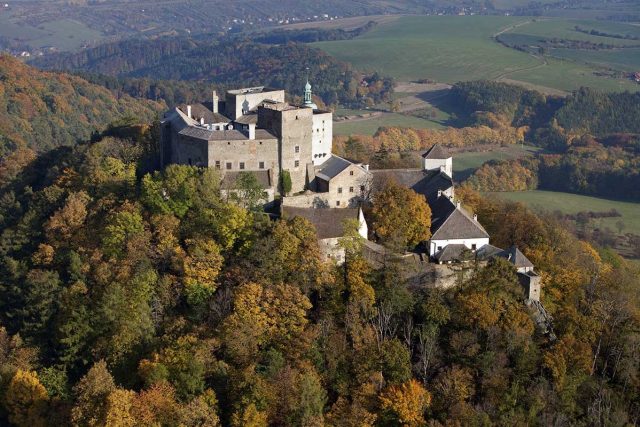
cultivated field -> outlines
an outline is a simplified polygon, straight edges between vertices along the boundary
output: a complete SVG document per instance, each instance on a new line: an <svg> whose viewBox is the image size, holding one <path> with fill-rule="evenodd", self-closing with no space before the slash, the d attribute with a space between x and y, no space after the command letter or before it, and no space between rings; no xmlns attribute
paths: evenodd
<svg viewBox="0 0 640 427"><path fill-rule="evenodd" d="M590 86L612 91L627 90L639 90L640 86L629 80L599 75L604 71L600 67L608 68L616 62L633 63L637 59L621 59L618 55L612 63L605 62L601 65L589 64L579 61L565 61L531 54L506 47L496 42L493 36L514 37L526 37L529 41L545 36L587 41L595 39L605 39L612 44L640 44L636 41L588 35L573 30L576 25L586 28L610 33L635 35L628 24L602 23L598 21L578 21L558 19L541 20L537 18L494 16L404 16L394 21L382 24L362 36L352 40L314 43L315 45L342 60L350 62L360 68L388 74L401 81L408 81L428 78L439 82L452 83L464 80L487 79L504 80L554 92L574 90L581 86ZM637 50L629 50L628 54L635 58Z"/></svg>
<svg viewBox="0 0 640 427"><path fill-rule="evenodd" d="M600 212L615 209L622 214L622 217L614 218L591 219L592 225L602 228L607 227L617 233L617 228L616 223L622 219L625 226L623 233L630 232L636 234L640 234L640 203L616 201L599 198L568 193L534 190L536 191L488 193L501 198L521 202L533 207L547 211L559 211L563 213L572 214L582 211L589 211Z"/></svg>
<svg viewBox="0 0 640 427"><path fill-rule="evenodd" d="M466 180L474 171L480 167L486 162L492 160L507 160L514 159L533 154L541 150L539 147L530 146L518 144L514 144L506 147L493 147L489 149L491 151L466 151L452 154L454 158L453 165L454 178L458 183Z"/></svg>
<svg viewBox="0 0 640 427"><path fill-rule="evenodd" d="M11 38L17 38L22 40L32 48L36 48L53 47L60 50L71 50L76 49L85 44L96 42L105 38L101 33L88 27L84 24L78 21L69 19L63 19L47 22L35 27L24 23L18 24L11 21L7 15L0 15L0 36Z"/></svg>

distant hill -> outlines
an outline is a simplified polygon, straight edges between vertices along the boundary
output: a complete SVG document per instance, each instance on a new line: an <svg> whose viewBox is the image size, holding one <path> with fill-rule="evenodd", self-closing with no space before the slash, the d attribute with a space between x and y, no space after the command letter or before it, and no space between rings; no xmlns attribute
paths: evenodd
<svg viewBox="0 0 640 427"><path fill-rule="evenodd" d="M117 98L106 88L90 83L79 77L57 72L45 72L29 66L8 55L0 55L0 157L4 156L18 145L25 145L37 151L42 151L63 145L71 145L80 140L88 140L93 132L104 130L109 124L132 116L142 122L148 122L154 119L165 107L164 103L135 99L127 95Z"/></svg>
<svg viewBox="0 0 640 427"><path fill-rule="evenodd" d="M388 100L392 87L391 79L353 69L351 65L303 43L265 44L241 37L218 39L161 38L156 40L131 40L110 43L75 53L63 53L40 58L32 62L35 66L51 69L104 74L121 77L148 77L156 79L200 81L228 87L238 86L267 85L286 89L290 93L300 95L307 77L312 81L314 93L327 104L340 103L344 105L370 106Z"/></svg>

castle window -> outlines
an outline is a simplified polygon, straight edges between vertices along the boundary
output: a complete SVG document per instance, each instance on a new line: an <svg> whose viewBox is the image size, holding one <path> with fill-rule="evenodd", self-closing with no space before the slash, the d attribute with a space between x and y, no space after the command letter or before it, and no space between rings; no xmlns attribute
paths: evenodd
<svg viewBox="0 0 640 427"><path fill-rule="evenodd" d="M299 146L295 146L294 151L296 152L294 153L298 153L300 152L300 148Z"/></svg>
<svg viewBox="0 0 640 427"><path fill-rule="evenodd" d="M338 194L342 194L342 189L343 191L342 187L339 187L338 190Z"/></svg>
<svg viewBox="0 0 640 427"><path fill-rule="evenodd" d="M265 167L265 165L263 161L262 161L260 162L259 163L259 169L264 169Z"/></svg>
<svg viewBox="0 0 640 427"><path fill-rule="evenodd" d="M350 171L350 176L353 176L354 175L354 171Z"/></svg>
<svg viewBox="0 0 640 427"><path fill-rule="evenodd" d="M294 167L297 167L295 168L299 167L299 160L295 160L294 165Z"/></svg>
<svg viewBox="0 0 640 427"><path fill-rule="evenodd" d="M230 145L230 142L227 142L228 145Z"/></svg>
<svg viewBox="0 0 640 427"><path fill-rule="evenodd" d="M437 246L437 251L438 251L442 250L442 246Z"/></svg>
<svg viewBox="0 0 640 427"><path fill-rule="evenodd" d="M477 248L477 244L472 244L472 248L471 248L474 252Z"/></svg>
<svg viewBox="0 0 640 427"><path fill-rule="evenodd" d="M244 170L245 168L245 164L244 162L240 162L239 164L239 168L240 170Z"/></svg>
<svg viewBox="0 0 640 427"><path fill-rule="evenodd" d="M226 164L226 168L227 170L231 170L232 168L232 164L231 162L227 162Z"/></svg>
<svg viewBox="0 0 640 427"><path fill-rule="evenodd" d="M264 143L261 141L260 140L259 145L262 145Z"/></svg>
<svg viewBox="0 0 640 427"><path fill-rule="evenodd" d="M363 185L360 186L360 191L363 192L365 191L365 186Z"/></svg>
<svg viewBox="0 0 640 427"><path fill-rule="evenodd" d="M336 201L336 206L340 206L340 201Z"/></svg>
<svg viewBox="0 0 640 427"><path fill-rule="evenodd" d="M352 193L354 192L354 187L349 187L349 192Z"/></svg>
<svg viewBox="0 0 640 427"><path fill-rule="evenodd" d="M221 162L218 160L216 160L215 163L215 167L216 169L220 169L221 167Z"/></svg>

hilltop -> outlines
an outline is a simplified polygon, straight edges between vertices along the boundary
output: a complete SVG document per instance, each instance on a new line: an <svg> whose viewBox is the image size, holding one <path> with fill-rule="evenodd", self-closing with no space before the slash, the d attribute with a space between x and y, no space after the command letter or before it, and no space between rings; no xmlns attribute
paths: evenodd
<svg viewBox="0 0 640 427"><path fill-rule="evenodd" d="M79 77L63 73L42 71L24 64L18 60L7 55L0 55L0 156L4 156L16 147L25 145L37 151L44 151L61 145L71 145L80 140L88 140L94 131L102 131L111 123L130 117L134 117L142 122L152 121L165 106L164 103L135 99L127 95L117 97L104 87L93 84Z"/></svg>

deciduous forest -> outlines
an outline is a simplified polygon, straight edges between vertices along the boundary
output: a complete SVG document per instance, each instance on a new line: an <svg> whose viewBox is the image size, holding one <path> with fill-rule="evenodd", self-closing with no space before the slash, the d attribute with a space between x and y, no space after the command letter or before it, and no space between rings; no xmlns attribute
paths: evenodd
<svg viewBox="0 0 640 427"><path fill-rule="evenodd" d="M468 276L450 290L413 287L403 279L402 264L391 255L376 269L366 262L358 239L345 240L346 262L339 267L321 258L314 226L300 218L276 221L222 197L217 171L178 165L154 172L158 126L142 120L110 126L81 143L39 151L20 146L0 163L0 423L22 426L72 425L83 426L315 426L632 425L640 419L640 275L637 268L612 252L578 240L552 218L537 216L522 205L484 198L466 187L456 191L466 207L476 213L497 247L519 246L544 279L542 301L553 318L554 335L540 333L527 307L512 264L502 260L472 266ZM408 244L429 232L411 226L414 211L427 220L431 216L425 203L391 187L376 208L367 214L382 235L391 226L383 220L396 217Z"/></svg>

